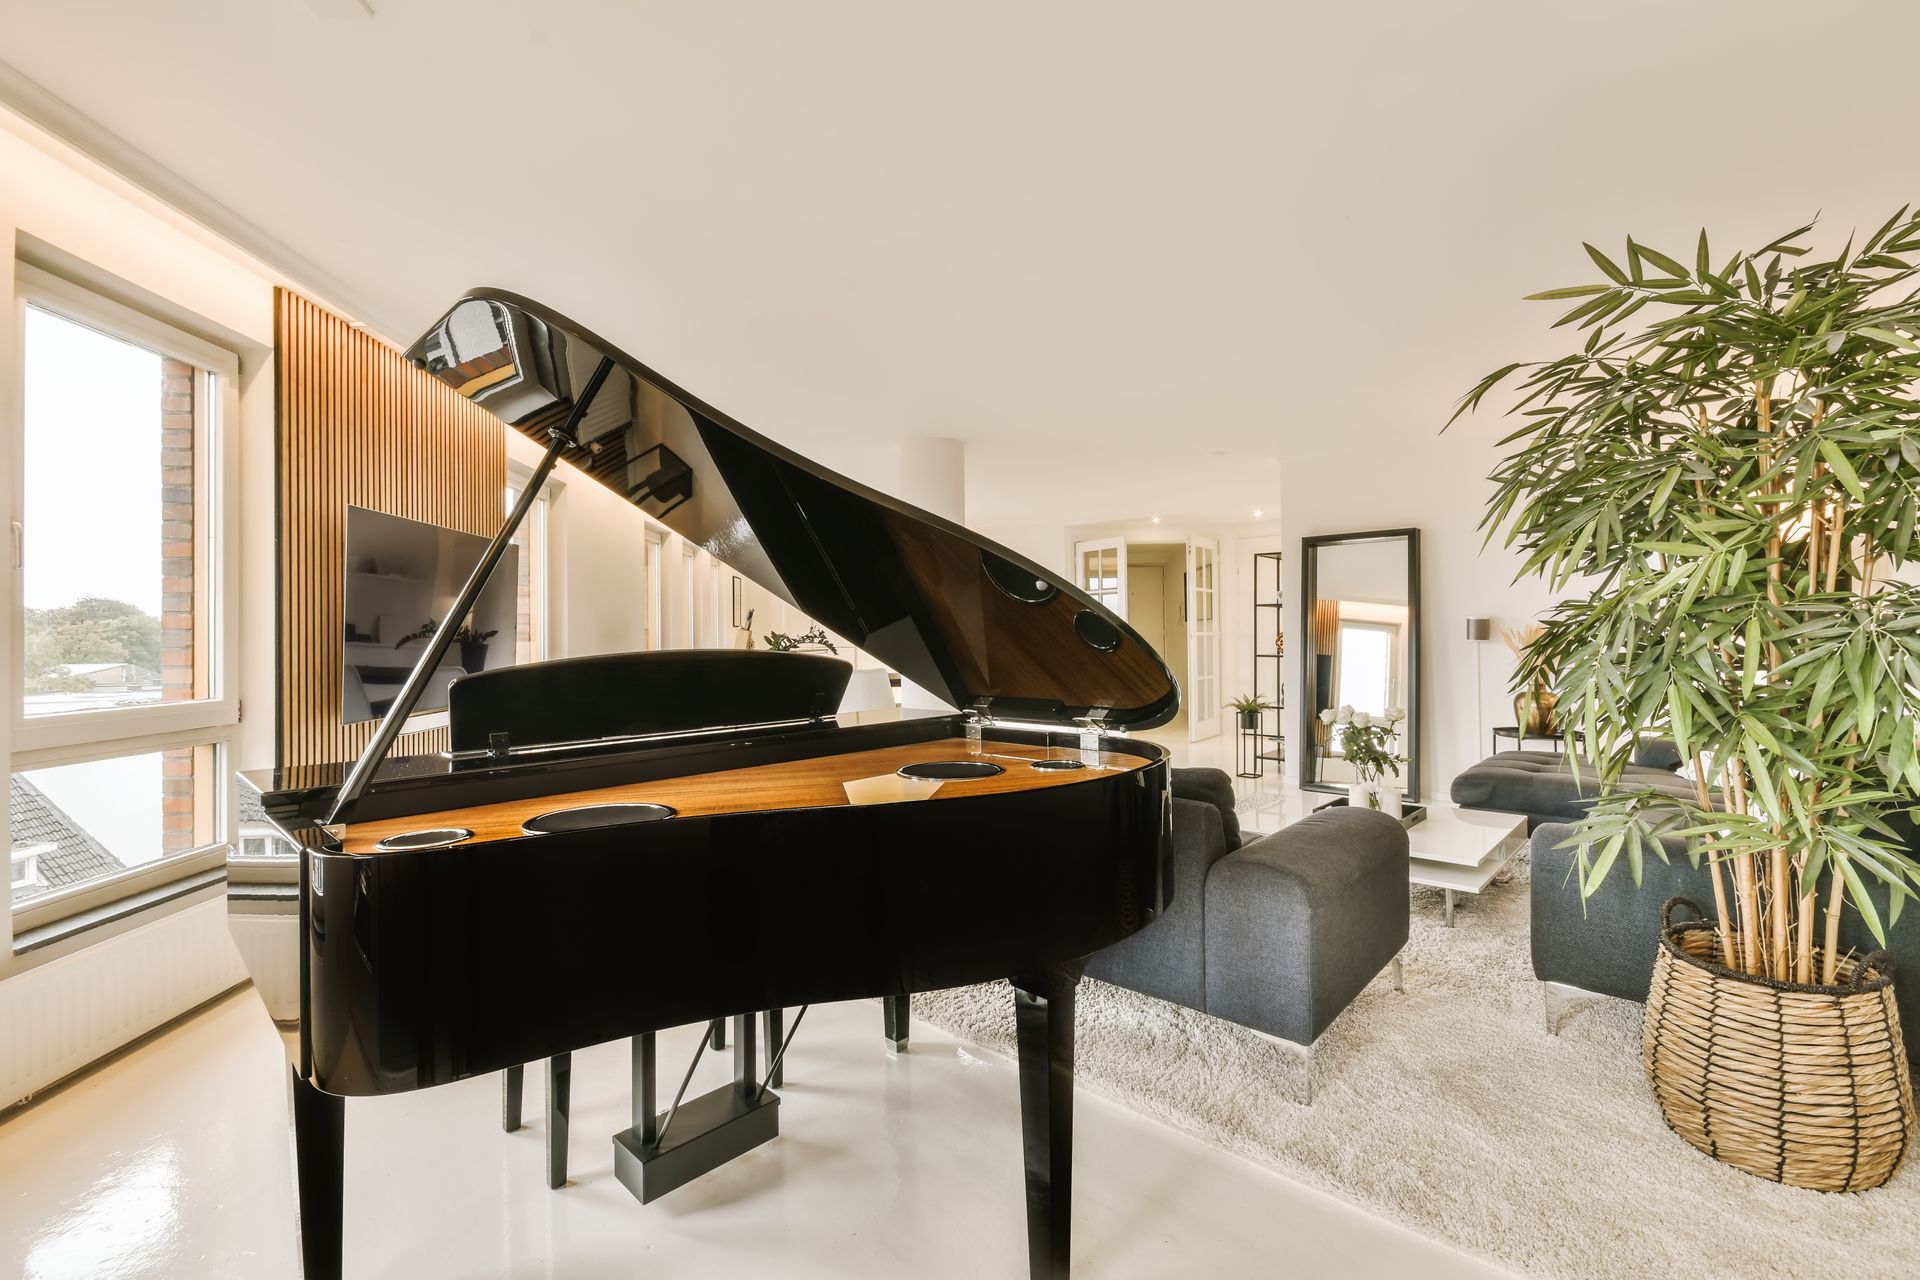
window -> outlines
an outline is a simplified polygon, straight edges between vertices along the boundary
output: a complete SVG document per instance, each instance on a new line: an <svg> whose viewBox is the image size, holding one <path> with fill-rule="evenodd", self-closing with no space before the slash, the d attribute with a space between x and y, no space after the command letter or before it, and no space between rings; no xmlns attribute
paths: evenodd
<svg viewBox="0 0 1920 1280"><path fill-rule="evenodd" d="M16 926L32 924L214 865L224 857L233 821L227 750L239 714L234 679L236 557L227 553L235 471L222 427L234 414L238 361L229 351L23 263L17 274L21 380L20 414L7 439L19 481L11 497L19 567L13 583L18 659L11 674L13 738L10 785Z"/></svg>
<svg viewBox="0 0 1920 1280"><path fill-rule="evenodd" d="M1342 620L1339 629L1339 653L1336 705L1352 706L1356 711L1378 716L1395 703L1394 654L1398 629L1386 624Z"/></svg>
<svg viewBox="0 0 1920 1280"><path fill-rule="evenodd" d="M40 857L53 849L52 845L45 842L22 844L16 838L11 857L11 883L17 899L24 890L32 890L42 882L39 864Z"/></svg>

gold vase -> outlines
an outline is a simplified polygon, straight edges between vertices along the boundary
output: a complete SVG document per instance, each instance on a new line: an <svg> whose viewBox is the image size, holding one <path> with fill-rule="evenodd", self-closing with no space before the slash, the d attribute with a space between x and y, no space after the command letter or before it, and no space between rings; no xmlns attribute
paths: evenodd
<svg viewBox="0 0 1920 1280"><path fill-rule="evenodd" d="M1513 703L1517 725L1525 737L1552 737L1557 735L1558 729L1556 721L1557 694L1543 685L1536 685L1531 689L1515 696Z"/></svg>

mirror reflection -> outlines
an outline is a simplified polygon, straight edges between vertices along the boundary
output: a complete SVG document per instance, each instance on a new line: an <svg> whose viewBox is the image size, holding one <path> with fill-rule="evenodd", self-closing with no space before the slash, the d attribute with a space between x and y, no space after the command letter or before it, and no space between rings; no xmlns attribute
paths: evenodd
<svg viewBox="0 0 1920 1280"><path fill-rule="evenodd" d="M1385 779L1412 799L1419 798L1418 705L1418 530L1394 530L1303 539L1303 576L1306 643L1302 645L1302 741L1312 749L1303 753L1301 785L1323 790L1341 790L1363 778L1345 755L1338 722L1351 713L1377 723L1392 722L1390 753L1407 759L1398 779Z"/></svg>

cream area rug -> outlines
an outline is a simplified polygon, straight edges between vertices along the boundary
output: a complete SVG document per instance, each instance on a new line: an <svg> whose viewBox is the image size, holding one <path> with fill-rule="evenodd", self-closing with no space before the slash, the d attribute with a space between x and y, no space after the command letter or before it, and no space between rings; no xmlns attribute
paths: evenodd
<svg viewBox="0 0 1920 1280"><path fill-rule="evenodd" d="M1453 930L1442 927L1437 892L1415 889L1403 994L1378 978L1317 1042L1314 1102L1299 1105L1298 1060L1244 1028L1095 981L1082 982L1077 1012L1076 1085L1429 1235L1528 1275L1557 1277L1920 1278L1920 1169L1912 1156L1887 1186L1861 1194L1832 1195L1786 1188L1718 1164L1665 1129L1638 1062L1641 1005L1601 998L1575 1005L1556 1036L1548 1035L1528 953L1528 868L1522 859L1504 882L1460 906ZM915 997L914 1015L989 1049L1013 1052L1011 997L1004 983Z"/></svg>

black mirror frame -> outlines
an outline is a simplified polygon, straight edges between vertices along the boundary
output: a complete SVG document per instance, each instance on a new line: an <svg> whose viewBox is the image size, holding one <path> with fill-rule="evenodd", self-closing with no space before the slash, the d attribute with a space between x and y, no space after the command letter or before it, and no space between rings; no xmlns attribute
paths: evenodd
<svg viewBox="0 0 1920 1280"><path fill-rule="evenodd" d="M1409 621L1407 714L1406 740L1410 746L1404 795L1409 802L1420 800L1421 736L1424 724L1421 703L1422 630L1420 564L1420 531L1414 527L1302 537L1301 544L1301 638L1297 647L1300 654L1300 728L1299 785L1304 789L1327 792L1345 791L1345 785L1318 781L1314 731L1316 716L1310 694L1312 646L1310 642L1313 606L1317 596L1317 550L1323 546L1400 538L1406 541Z"/></svg>

